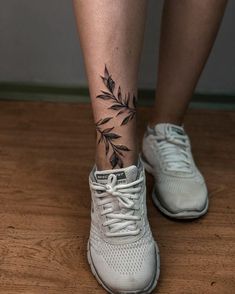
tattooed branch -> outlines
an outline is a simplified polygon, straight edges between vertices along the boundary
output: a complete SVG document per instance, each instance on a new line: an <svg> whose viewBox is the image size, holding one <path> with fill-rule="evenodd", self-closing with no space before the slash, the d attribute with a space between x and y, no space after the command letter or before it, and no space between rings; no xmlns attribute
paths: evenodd
<svg viewBox="0 0 235 294"><path fill-rule="evenodd" d="M105 91L101 91L100 95L96 96L96 98L105 100L109 100L113 103L112 104L108 109L112 109L113 110L118 111L116 115L117 116L124 114L125 116L122 121L120 125L124 125L126 124L134 118L136 114L136 99L135 95L131 96L130 93L123 95L120 86L118 88L116 95L115 94L115 88L116 84L112 77L109 73L107 67L105 66L104 74L101 78L107 90Z"/></svg>
<svg viewBox="0 0 235 294"><path fill-rule="evenodd" d="M124 157L123 151L130 151L130 149L124 145L116 144L115 141L116 140L122 137L114 132L113 131L114 127L106 128L102 129L102 126L108 122L113 118L111 117L106 117L108 118L101 119L94 125L96 125L96 129L99 135L98 139L98 143L99 145L102 141L104 143L105 147L105 153L107 157L111 149L111 155L109 159L112 168L116 168L114 167L118 166L121 168L123 167L123 161L122 157Z"/></svg>
<svg viewBox="0 0 235 294"><path fill-rule="evenodd" d="M98 99L107 100L113 103L107 108L117 112L116 117L122 115L123 115L121 126L125 125L129 122L135 117L136 113L136 99L135 95L130 95L130 93L123 95L120 85L116 91L116 84L109 72L105 65L104 74L101 78L107 90L101 90L101 94L95 97ZM121 169L123 166L123 157L125 156L124 152L130 151L130 149L124 145L117 144L117 140L122 137L114 131L114 127L104 127L104 125L110 121L114 117L107 117L96 122L96 128L98 135L98 144L103 143L105 147L105 152L106 156L109 156L109 161L113 169L118 165Z"/></svg>

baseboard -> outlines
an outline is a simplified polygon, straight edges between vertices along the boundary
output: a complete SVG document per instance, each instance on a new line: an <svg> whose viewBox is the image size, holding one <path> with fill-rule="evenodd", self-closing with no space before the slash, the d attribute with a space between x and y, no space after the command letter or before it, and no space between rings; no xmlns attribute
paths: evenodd
<svg viewBox="0 0 235 294"><path fill-rule="evenodd" d="M0 82L0 100L7 100L14 101L18 100L25 101L43 101L60 102L89 103L90 101L88 88L86 87L47 85L24 83L18 83ZM213 93L195 93L192 99L190 106L194 108L209 108L218 109L235 110L235 94L227 95L229 94ZM139 105L144 106L149 106L153 105L154 97L154 90L148 89L140 89L138 95L138 101Z"/></svg>

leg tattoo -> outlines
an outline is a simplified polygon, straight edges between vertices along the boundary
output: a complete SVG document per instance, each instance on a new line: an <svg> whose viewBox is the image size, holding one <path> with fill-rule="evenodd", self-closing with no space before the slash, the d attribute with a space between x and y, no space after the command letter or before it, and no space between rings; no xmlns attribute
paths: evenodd
<svg viewBox="0 0 235 294"><path fill-rule="evenodd" d="M96 129L99 135L98 143L99 145L102 141L105 145L105 152L106 156L108 156L109 150L112 149L111 153L112 153L109 159L112 168L114 168L118 165L121 169L123 166L123 162L122 158L124 155L122 151L130 151L130 149L124 145L116 144L113 142L116 140L121 137L121 136L111 131L115 128L114 127L106 128L102 130L100 126L108 122L113 117L107 117L96 122Z"/></svg>
<svg viewBox="0 0 235 294"><path fill-rule="evenodd" d="M134 95L131 97L130 93L129 93L123 97L120 86L118 88L117 94L116 96L114 92L115 88L115 82L112 78L108 71L107 67L105 65L104 76L101 76L102 80L108 91L101 91L102 93L95 98L97 98L105 100L110 100L114 103L107 109L111 109L117 111L118 111L117 116L122 114L126 114L123 120L122 121L121 125L125 125L126 124L134 118L136 114L136 96ZM132 107L131 104L131 99L132 101Z"/></svg>
<svg viewBox="0 0 235 294"><path fill-rule="evenodd" d="M131 95L129 93L123 97L120 86L119 86L117 91L117 95L115 95L115 86L116 84L109 73L107 68L105 65L104 76L101 77L105 86L107 90L103 92L95 98L106 100L110 100L113 104L107 108L114 111L118 111L116 117L123 114L124 118L122 119L121 126L125 125L129 122L135 117L136 113L136 99L135 95ZM96 129L99 136L98 140L98 144L103 142L105 146L105 153L107 157L110 152L111 154L109 160L113 169L118 165L121 169L123 166L123 159L124 155L123 152L130 151L130 149L124 145L116 144L115 141L122 137L113 131L114 127L111 127L102 129L102 126L114 118L112 117L107 117L99 120L95 123Z"/></svg>

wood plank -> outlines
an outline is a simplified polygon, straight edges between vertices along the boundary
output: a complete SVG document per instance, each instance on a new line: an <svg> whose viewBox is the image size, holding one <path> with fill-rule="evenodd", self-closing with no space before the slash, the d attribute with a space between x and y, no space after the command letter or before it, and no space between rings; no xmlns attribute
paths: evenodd
<svg viewBox="0 0 235 294"><path fill-rule="evenodd" d="M0 101L0 160L1 164L0 175L0 293L9 294L23 293L28 294L48 294L105 293L92 276L86 258L86 243L89 235L90 217L90 197L88 185L88 174L93 164L95 136L90 106L85 104L25 102L6 102ZM175 293L196 294L232 294L235 288L235 201L234 197L235 191L234 175L235 161L235 132L233 127L235 122L235 111L190 110L186 117L185 126L190 135L196 160L207 180L210 194L210 209L208 215L198 220L187 222L173 221L166 218L153 206L150 195L153 179L147 174L148 194L148 214L154 234L159 244L161 255L161 276L156 293L165 294ZM138 117L140 143L151 109L140 107Z"/></svg>

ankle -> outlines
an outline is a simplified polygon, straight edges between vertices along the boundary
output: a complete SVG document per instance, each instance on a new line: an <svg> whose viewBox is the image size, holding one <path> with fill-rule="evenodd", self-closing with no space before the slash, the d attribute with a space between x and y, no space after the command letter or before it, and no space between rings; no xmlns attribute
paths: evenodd
<svg viewBox="0 0 235 294"><path fill-rule="evenodd" d="M160 118L153 118L149 121L148 126L152 128L155 126L155 125L164 123L165 124L167 123L179 126L182 126L183 124L183 118L177 118L167 117L164 117Z"/></svg>
<svg viewBox="0 0 235 294"><path fill-rule="evenodd" d="M132 165L136 165L137 167L138 161L138 152L130 152L132 153L127 155L129 156L122 157L118 155L120 154L114 153L110 156L112 157L107 157L105 154L97 152L96 154L95 163L97 167L97 170L103 170L118 169L127 167Z"/></svg>

